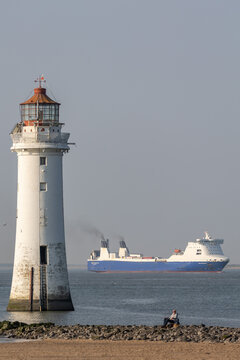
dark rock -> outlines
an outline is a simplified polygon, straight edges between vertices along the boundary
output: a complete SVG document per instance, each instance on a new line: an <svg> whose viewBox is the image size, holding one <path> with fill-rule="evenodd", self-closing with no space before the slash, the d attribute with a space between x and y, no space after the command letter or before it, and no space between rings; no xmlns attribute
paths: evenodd
<svg viewBox="0 0 240 360"><path fill-rule="evenodd" d="M53 323L29 324L18 322L1 321L0 324L0 333L2 336L18 338L33 339L45 339L49 338L62 339L81 339L104 340L108 339L113 341L120 340L124 340L128 341L135 340L174 342L208 342L212 343L227 342L240 342L240 329L212 326L207 327L203 324L199 325L190 325L180 326L176 328L168 326L164 328L160 325L156 326L140 326L132 325L124 326L118 325L114 326L98 325L79 325L66 326L54 325Z"/></svg>

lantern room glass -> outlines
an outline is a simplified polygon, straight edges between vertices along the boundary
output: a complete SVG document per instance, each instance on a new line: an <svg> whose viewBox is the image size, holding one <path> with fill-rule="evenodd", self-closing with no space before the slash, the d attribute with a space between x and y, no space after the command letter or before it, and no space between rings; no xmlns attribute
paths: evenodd
<svg viewBox="0 0 240 360"><path fill-rule="evenodd" d="M59 122L59 104L40 104L34 103L36 104L29 104L21 105L21 119L23 122L26 121L40 121L44 123L50 123Z"/></svg>

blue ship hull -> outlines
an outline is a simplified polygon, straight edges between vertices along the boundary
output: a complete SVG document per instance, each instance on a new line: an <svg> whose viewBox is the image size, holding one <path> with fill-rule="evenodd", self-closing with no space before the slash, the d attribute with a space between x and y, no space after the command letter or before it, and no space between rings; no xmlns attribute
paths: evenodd
<svg viewBox="0 0 240 360"><path fill-rule="evenodd" d="M157 262L146 262L148 261L141 262L131 261L127 261L97 260L88 260L88 270L96 272L205 272L221 272L228 262L229 261L219 262Z"/></svg>

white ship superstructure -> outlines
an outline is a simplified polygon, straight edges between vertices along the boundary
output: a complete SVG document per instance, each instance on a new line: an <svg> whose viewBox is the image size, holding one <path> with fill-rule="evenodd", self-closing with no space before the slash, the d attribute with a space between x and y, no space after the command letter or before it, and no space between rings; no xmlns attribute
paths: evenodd
<svg viewBox="0 0 240 360"><path fill-rule="evenodd" d="M186 251L182 251L177 249L172 256L168 258L168 261L194 261L192 260L199 261L204 261L209 262L214 261L218 261L222 262L227 260L223 253L221 246L225 241L222 239L212 239L206 231L202 239L197 239L193 242L189 242L185 250Z"/></svg>

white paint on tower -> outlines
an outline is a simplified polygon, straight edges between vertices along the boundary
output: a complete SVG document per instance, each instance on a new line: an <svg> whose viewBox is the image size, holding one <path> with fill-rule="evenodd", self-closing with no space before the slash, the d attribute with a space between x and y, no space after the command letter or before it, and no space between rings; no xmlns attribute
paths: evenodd
<svg viewBox="0 0 240 360"><path fill-rule="evenodd" d="M69 150L68 139L70 134L61 131L63 124L59 122L59 104L48 97L45 89L41 87L42 78L40 78L38 88L34 89L34 95L28 100L21 104L21 121L15 127L11 133L13 143L11 150L17 153L18 159L18 177L16 235L14 265L12 283L8 311L73 310L69 286L65 247L63 196L62 159L63 154Z"/></svg>

